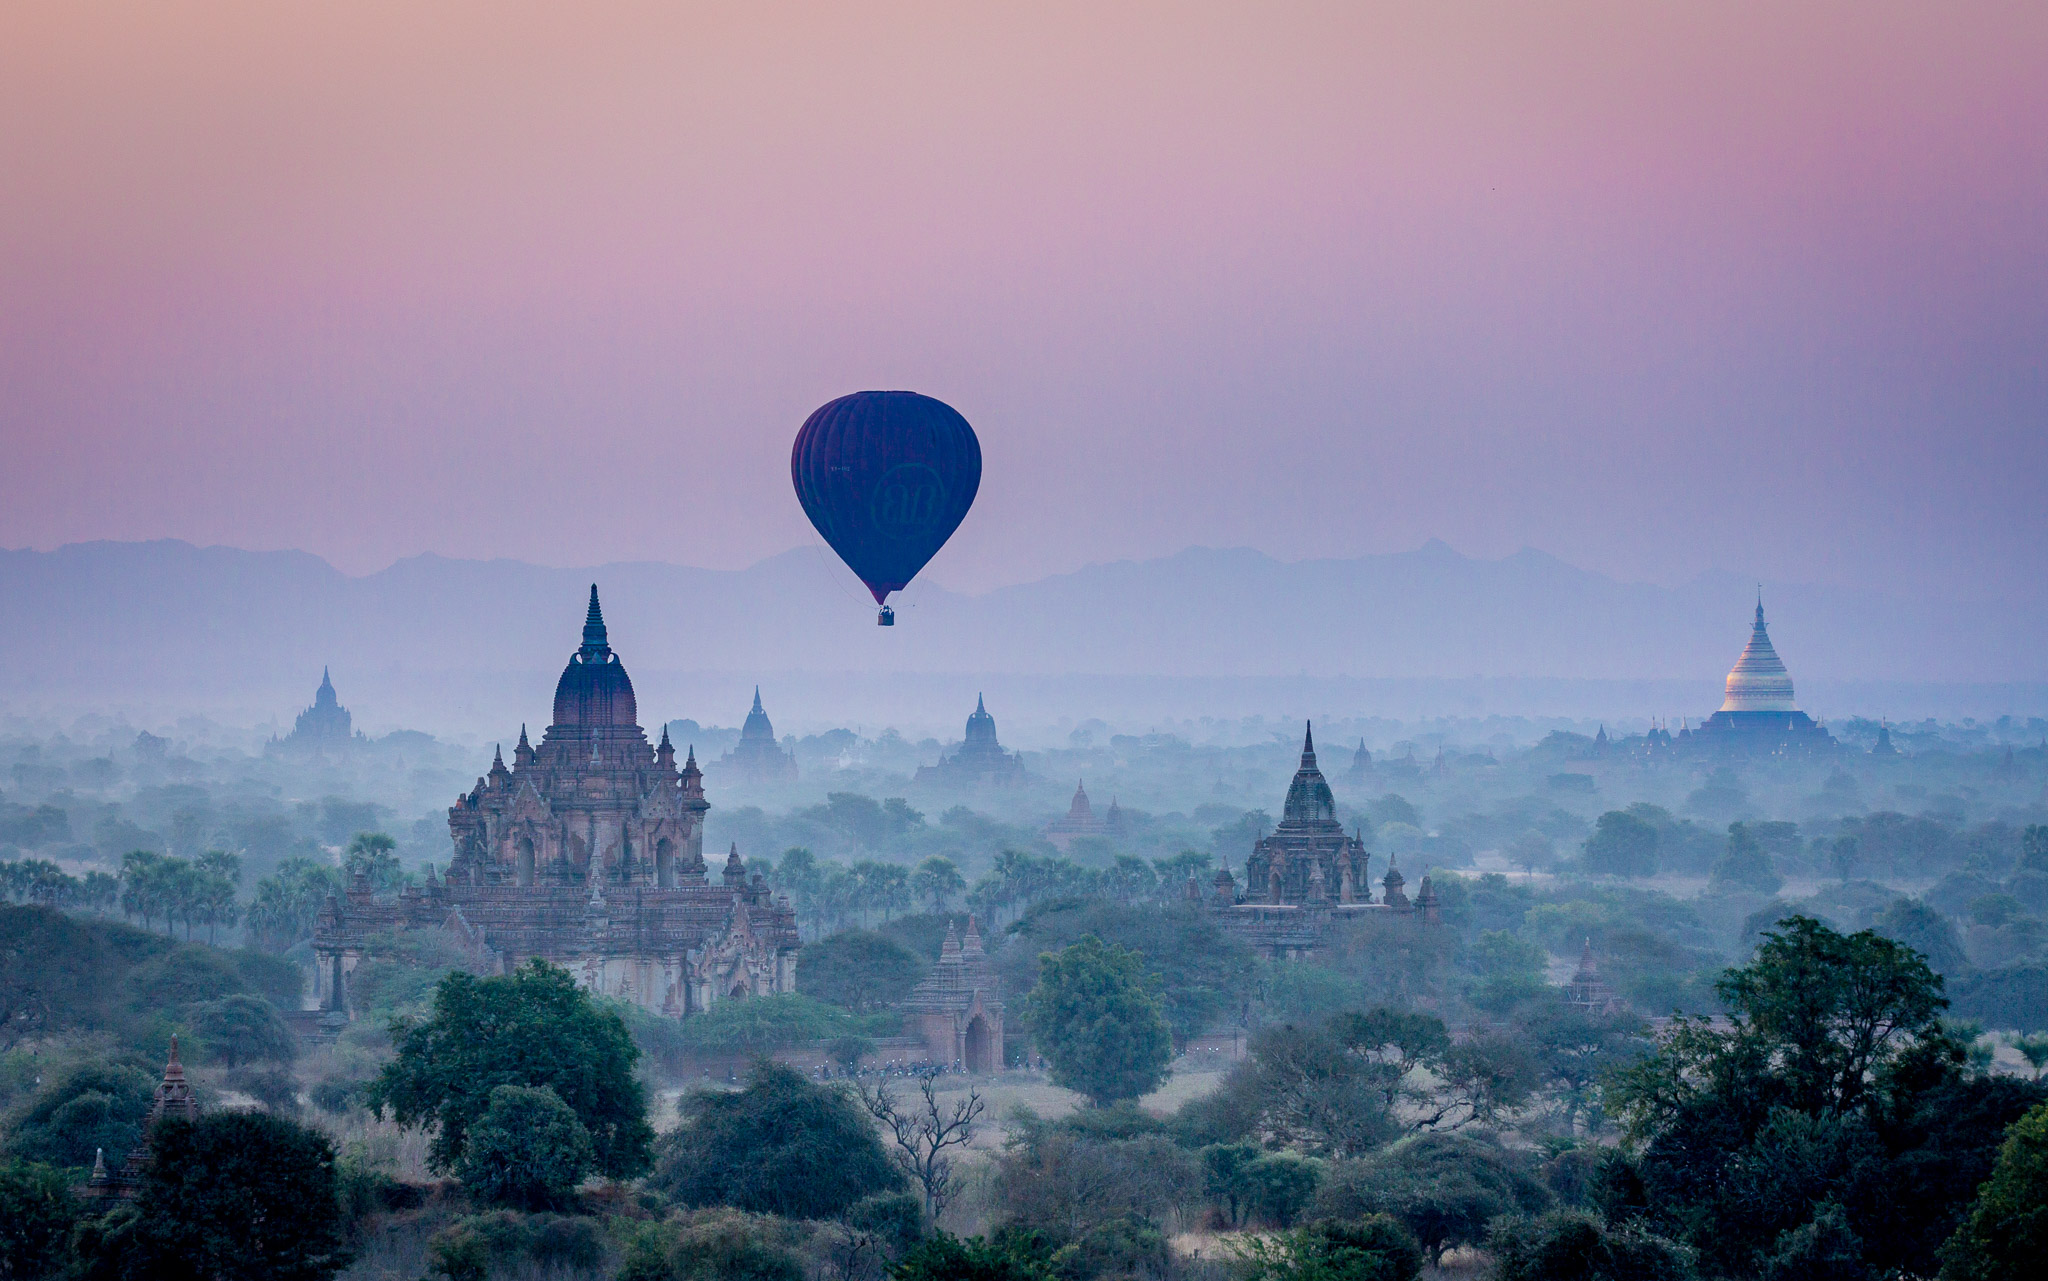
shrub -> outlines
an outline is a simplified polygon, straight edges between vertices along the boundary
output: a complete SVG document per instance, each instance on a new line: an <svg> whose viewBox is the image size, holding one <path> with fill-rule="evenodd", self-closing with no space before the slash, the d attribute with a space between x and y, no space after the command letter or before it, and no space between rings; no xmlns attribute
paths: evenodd
<svg viewBox="0 0 2048 1281"><path fill-rule="evenodd" d="M154 1082L138 1069L113 1063L87 1063L73 1067L42 1087L7 1123L8 1155L61 1167L82 1168L91 1167L96 1151L103 1149L110 1164L118 1164L141 1137L141 1128L152 1102Z"/></svg>
<svg viewBox="0 0 2048 1281"><path fill-rule="evenodd" d="M1505 1218L1496 1223L1488 1239L1488 1249L1496 1259L1494 1281L1688 1281L1695 1275L1690 1252L1678 1244L1633 1228L1612 1229L1591 1215L1576 1211L1555 1211L1536 1219Z"/></svg>
<svg viewBox="0 0 2048 1281"><path fill-rule="evenodd" d="M67 1176L52 1167L37 1163L13 1161L0 1164L0 1277L32 1278L58 1275L70 1258L69 1238L79 1215L79 1205Z"/></svg>
<svg viewBox="0 0 2048 1281"><path fill-rule="evenodd" d="M230 1068L254 1062L290 1062L298 1053L295 1038L268 1002L259 997L239 993L192 1006L188 1018L206 1056Z"/></svg>
<svg viewBox="0 0 2048 1281"><path fill-rule="evenodd" d="M574 1112L550 1089L501 1084L491 1092L489 1106L472 1128L456 1171L467 1189L483 1202L530 1210L558 1209L569 1203L575 1189L595 1163L590 1136Z"/></svg>
<svg viewBox="0 0 2048 1281"><path fill-rule="evenodd" d="M504 1210L461 1218L429 1239L428 1252L434 1268L451 1281L481 1281L494 1270L510 1270L526 1262L542 1268L591 1270L603 1265L608 1250L599 1222L586 1217L552 1214L522 1214Z"/></svg>
<svg viewBox="0 0 2048 1281"><path fill-rule="evenodd" d="M1373 1215L1354 1221L1318 1220L1278 1240L1252 1238L1241 1255L1247 1266L1246 1281L1414 1281L1421 1271L1422 1249L1408 1230L1386 1215Z"/></svg>
<svg viewBox="0 0 2048 1281"><path fill-rule="evenodd" d="M787 1067L764 1060L755 1064L745 1088L738 1091L695 1091L677 1102L683 1125L662 1139L654 1184L681 1204L696 1206L726 1205L745 1210L807 1218L831 1218L866 1196L901 1188L901 1177L883 1149L869 1118L841 1091L816 1085Z"/></svg>

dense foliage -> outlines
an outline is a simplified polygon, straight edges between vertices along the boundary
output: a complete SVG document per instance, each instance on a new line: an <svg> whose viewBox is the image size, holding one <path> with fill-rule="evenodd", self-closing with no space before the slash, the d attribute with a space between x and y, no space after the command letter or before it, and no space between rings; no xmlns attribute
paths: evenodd
<svg viewBox="0 0 2048 1281"><path fill-rule="evenodd" d="M662 1138L653 1182L681 1204L696 1206L725 1205L744 1210L800 1217L829 1217L873 1194L900 1189L903 1178L884 1150L867 1114L844 1092L812 1083L788 1068L765 1060L756 1063L744 1088L736 1091L700 1090L685 1094L677 1103L682 1125Z"/></svg>
<svg viewBox="0 0 2048 1281"><path fill-rule="evenodd" d="M431 1018L392 1026L397 1053L372 1086L367 1099L374 1109L389 1108L403 1125L437 1124L429 1158L438 1169L451 1170L461 1161L469 1130L491 1105L492 1092L501 1085L547 1087L574 1112L590 1138L598 1173L627 1178L649 1167L652 1132L645 1117L645 1090L633 1071L639 1053L619 1015L594 1003L565 971L536 959L509 976L481 978L462 972L451 973L437 986Z"/></svg>
<svg viewBox="0 0 2048 1281"><path fill-rule="evenodd" d="M324 1281L348 1261L332 1146L325 1136L283 1119L259 1113L207 1114L195 1122L167 1118L151 1132L152 1157L135 1202L81 1228L81 1246L91 1276L140 1281Z"/></svg>
<svg viewBox="0 0 2048 1281"><path fill-rule="evenodd" d="M1622 1073L1614 1095L1641 1149L1627 1177L1641 1186L1635 1198L1650 1228L1691 1244L1711 1271L1746 1276L1791 1247L1812 1248L1822 1227L1854 1235L1869 1266L1933 1272L1939 1247L1958 1225L1974 1188L1988 1176L2005 1128L2044 1094L2039 1086L1967 1071L1967 1057L1937 1022L1943 1004L1940 980L1917 954L1876 933L1839 934L1816 921L1795 916L1768 935L1750 964L1727 973L1719 988L1732 1013L1729 1028L1682 1020L1666 1036L1655 1056Z"/></svg>
<svg viewBox="0 0 2048 1281"><path fill-rule="evenodd" d="M1057 953L1046 953L1040 959L1038 982L1021 1003L1020 1010L1057 1083L1085 1095L1098 1106L1143 1095L1163 1081L1172 1054L1169 1030L1136 952L1104 943L1091 934Z"/></svg>
<svg viewBox="0 0 2048 1281"><path fill-rule="evenodd" d="M456 1172L467 1190L481 1201L528 1211L564 1208L596 1158L588 1133L574 1112L547 1087L533 1088L507 1084L493 1088L485 1112L470 1128Z"/></svg>

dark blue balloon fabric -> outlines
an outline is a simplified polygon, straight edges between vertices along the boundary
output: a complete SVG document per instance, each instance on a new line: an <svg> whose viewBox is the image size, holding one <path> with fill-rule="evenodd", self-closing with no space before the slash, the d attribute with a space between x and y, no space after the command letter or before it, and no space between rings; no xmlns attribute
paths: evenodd
<svg viewBox="0 0 2048 1281"><path fill-rule="evenodd" d="M978 491L982 456L976 435L964 417L940 400L907 391L863 391L833 400L812 413L796 436L791 458L792 480L801 505L823 538L869 588L878 604L907 584L942 547L967 514Z"/></svg>

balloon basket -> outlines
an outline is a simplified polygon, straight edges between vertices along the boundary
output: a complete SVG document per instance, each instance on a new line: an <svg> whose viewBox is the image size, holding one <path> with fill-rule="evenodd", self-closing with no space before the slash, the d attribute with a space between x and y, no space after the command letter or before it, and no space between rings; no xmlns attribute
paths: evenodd
<svg viewBox="0 0 2048 1281"><path fill-rule="evenodd" d="M876 622L878 626L895 626L895 617L893 608L885 606L879 611Z"/></svg>

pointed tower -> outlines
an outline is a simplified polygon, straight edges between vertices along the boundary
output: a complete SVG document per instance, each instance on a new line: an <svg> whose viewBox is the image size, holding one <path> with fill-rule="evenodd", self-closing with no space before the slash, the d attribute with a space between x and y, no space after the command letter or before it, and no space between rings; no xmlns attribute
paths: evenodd
<svg viewBox="0 0 2048 1281"><path fill-rule="evenodd" d="M1725 682L1725 699L1720 710L1727 712L1796 712L1793 684L1785 666L1777 654L1767 632L1764 609L1759 591L1751 638Z"/></svg>
<svg viewBox="0 0 2048 1281"><path fill-rule="evenodd" d="M777 784L795 782L799 774L794 754L785 751L779 746L772 725L763 705L759 686L756 685L751 710L744 719L739 742L719 760L720 778L734 777L749 785Z"/></svg>

